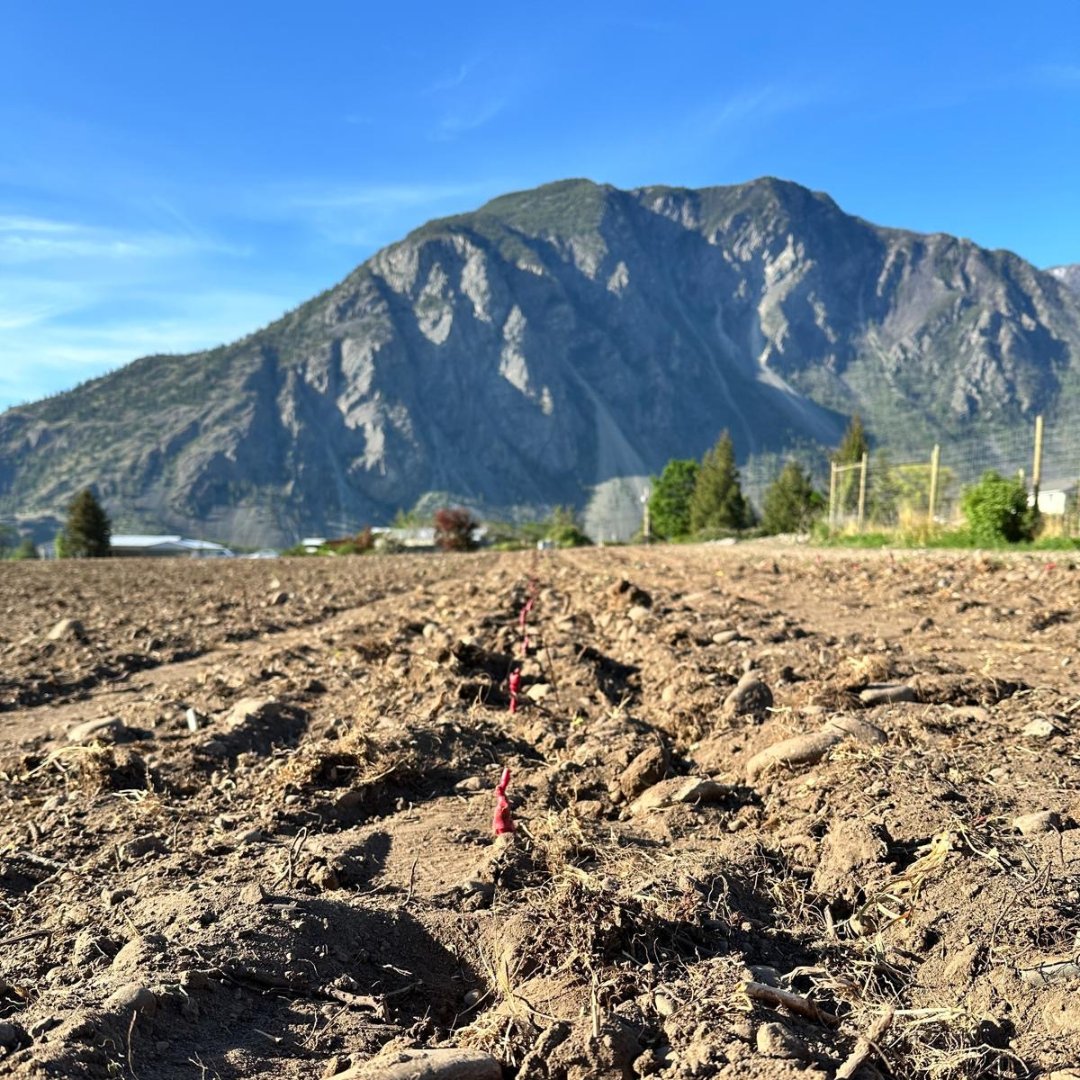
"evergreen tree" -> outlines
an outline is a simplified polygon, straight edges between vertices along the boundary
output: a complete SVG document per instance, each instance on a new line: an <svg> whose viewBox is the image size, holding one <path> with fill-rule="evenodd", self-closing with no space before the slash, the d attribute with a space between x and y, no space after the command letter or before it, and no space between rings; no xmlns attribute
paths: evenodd
<svg viewBox="0 0 1080 1080"><path fill-rule="evenodd" d="M839 466L850 466L859 464L864 456L869 450L869 445L860 415L856 413L852 416L847 429L840 444L832 455L832 461ZM837 477L837 506L842 512L850 509L858 483L857 469L846 469Z"/></svg>
<svg viewBox="0 0 1080 1080"><path fill-rule="evenodd" d="M833 454L832 459L838 465L858 464L862 458L869 450L869 445L861 418L858 414L854 414L839 446Z"/></svg>
<svg viewBox="0 0 1080 1080"><path fill-rule="evenodd" d="M706 452L698 472L690 505L691 528L695 532L708 529L723 530L742 530L753 524L754 514L741 489L740 478L735 463L733 443L729 433L725 430L713 448Z"/></svg>
<svg viewBox="0 0 1080 1080"><path fill-rule="evenodd" d="M686 459L669 460L660 477L653 480L651 495L648 502L652 531L660 537L671 540L687 536L691 529L690 506L699 470L697 461Z"/></svg>
<svg viewBox="0 0 1080 1080"><path fill-rule="evenodd" d="M80 491L69 505L67 521L58 540L58 555L65 558L82 558L105 557L110 556L111 524L108 517L90 488Z"/></svg>
<svg viewBox="0 0 1080 1080"><path fill-rule="evenodd" d="M789 460L775 481L769 487L764 494L762 525L766 533L774 534L805 531L825 504L824 498L813 488L810 476L795 460Z"/></svg>

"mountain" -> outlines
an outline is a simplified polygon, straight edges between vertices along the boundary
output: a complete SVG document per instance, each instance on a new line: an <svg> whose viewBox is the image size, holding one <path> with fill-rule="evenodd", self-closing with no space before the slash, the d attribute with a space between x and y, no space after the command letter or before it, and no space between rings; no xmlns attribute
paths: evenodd
<svg viewBox="0 0 1080 1080"><path fill-rule="evenodd" d="M1080 293L1080 264L1071 264L1050 268L1048 272L1062 282L1074 292Z"/></svg>
<svg viewBox="0 0 1080 1080"><path fill-rule="evenodd" d="M147 357L65 394L0 414L0 512L49 530L74 490L95 483L118 529L174 530L239 543L287 542L301 535L345 533L426 499L459 499L497 515L561 503L586 506L594 534L625 533L637 522L639 486L671 457L698 456L728 427L748 469L787 451L835 445L851 412L859 411L877 441L901 451L977 427L990 429L1073 408L1080 400L1080 300L1060 279L1005 251L989 251L957 238L880 227L844 213L829 196L771 177L736 186L691 190L656 186L627 191L578 179L496 198L475 212L431 222L373 256L338 285L234 345L192 355Z"/></svg>

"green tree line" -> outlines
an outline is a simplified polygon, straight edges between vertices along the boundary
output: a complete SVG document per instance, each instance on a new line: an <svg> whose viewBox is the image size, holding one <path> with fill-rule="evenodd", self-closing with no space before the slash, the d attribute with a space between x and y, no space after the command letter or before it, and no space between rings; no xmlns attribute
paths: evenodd
<svg viewBox="0 0 1080 1080"><path fill-rule="evenodd" d="M810 475L798 462L790 459L764 496L760 521L742 490L740 474L735 462L734 445L729 432L725 430L699 463L691 459L670 460L659 477L654 478L648 504L652 530L658 537L668 540L736 534L756 527L766 534L805 531L824 506L824 499L813 487Z"/></svg>

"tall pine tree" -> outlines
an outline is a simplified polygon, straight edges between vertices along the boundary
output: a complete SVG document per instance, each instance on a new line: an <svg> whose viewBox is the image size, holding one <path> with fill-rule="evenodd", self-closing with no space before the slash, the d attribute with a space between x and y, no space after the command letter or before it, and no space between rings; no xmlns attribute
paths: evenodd
<svg viewBox="0 0 1080 1080"><path fill-rule="evenodd" d="M861 418L857 413L852 416L847 429L839 446L833 454L832 459L837 465L847 465L859 463L864 455L869 452L869 445Z"/></svg>
<svg viewBox="0 0 1080 1080"><path fill-rule="evenodd" d="M69 505L67 521L58 539L58 555L67 558L85 558L108 557L111 552L111 522L91 489L87 488L77 494Z"/></svg>
<svg viewBox="0 0 1080 1080"><path fill-rule="evenodd" d="M856 413L852 416L847 429L840 444L832 455L833 462L838 466L853 466L859 464L864 456L869 450L869 445L860 415ZM857 471L849 468L840 473L838 479L837 506L843 513L851 509L858 481Z"/></svg>
<svg viewBox="0 0 1080 1080"><path fill-rule="evenodd" d="M698 471L690 504L690 520L692 531L713 530L739 531L752 525L754 520L753 511L742 492L738 470L735 465L734 448L730 433L725 430L713 448L706 452Z"/></svg>
<svg viewBox="0 0 1080 1080"><path fill-rule="evenodd" d="M779 475L766 491L763 500L762 528L769 534L800 532L808 529L813 519L824 508L825 501L821 495L813 489L811 477L795 460L789 460Z"/></svg>

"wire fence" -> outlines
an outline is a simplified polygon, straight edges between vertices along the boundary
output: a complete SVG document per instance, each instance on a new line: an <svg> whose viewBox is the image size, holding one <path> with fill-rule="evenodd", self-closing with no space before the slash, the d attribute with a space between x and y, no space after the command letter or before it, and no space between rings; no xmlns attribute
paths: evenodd
<svg viewBox="0 0 1080 1080"><path fill-rule="evenodd" d="M871 451L865 461L841 467L834 476L828 452L817 446L803 445L786 454L766 453L754 455L740 466L741 490L760 513L766 492L792 457L807 470L819 490L830 496L830 520L834 529L877 530L961 524L963 492L991 469L1006 477L1020 477L1034 502L1036 495L1045 531L1080 537L1080 430L1060 420L1052 424L997 429L988 426L941 444L936 457L932 443L922 453L895 453L886 447ZM644 506L655 478L638 476L617 478L598 487L583 515L586 532L599 542L625 541L641 537L644 521Z"/></svg>
<svg viewBox="0 0 1080 1080"><path fill-rule="evenodd" d="M1006 477L1017 477L1028 491L1029 503L1038 505L1046 530L1064 535L1080 535L1080 431L1063 426L1047 429L1039 418L1031 428L979 432L937 447L928 447L923 456L896 459L885 449L872 452L863 461L829 468L830 522L835 529L885 529L923 525L953 525L961 522L963 492L991 469Z"/></svg>

